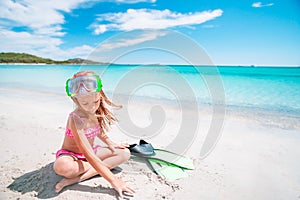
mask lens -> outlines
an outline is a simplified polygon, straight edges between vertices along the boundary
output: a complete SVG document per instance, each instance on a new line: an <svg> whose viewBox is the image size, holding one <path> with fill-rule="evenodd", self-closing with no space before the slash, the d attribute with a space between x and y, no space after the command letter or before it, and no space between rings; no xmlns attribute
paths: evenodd
<svg viewBox="0 0 300 200"><path fill-rule="evenodd" d="M100 91L102 86L101 81L97 76L80 76L73 79L68 80L67 85L67 92L69 96L74 96L85 93L91 92ZM100 85L98 85L99 83L100 81ZM100 86L100 90L99 88Z"/></svg>
<svg viewBox="0 0 300 200"><path fill-rule="evenodd" d="M68 84L69 88L69 92L72 94L77 94L75 93L79 90L80 86L80 83L78 79L76 78L74 79L73 79L69 81L69 86Z"/></svg>
<svg viewBox="0 0 300 200"><path fill-rule="evenodd" d="M95 77L90 77L92 78L87 78L83 80L82 79L82 83L84 86L88 91L92 91L97 89L97 79L96 81Z"/></svg>

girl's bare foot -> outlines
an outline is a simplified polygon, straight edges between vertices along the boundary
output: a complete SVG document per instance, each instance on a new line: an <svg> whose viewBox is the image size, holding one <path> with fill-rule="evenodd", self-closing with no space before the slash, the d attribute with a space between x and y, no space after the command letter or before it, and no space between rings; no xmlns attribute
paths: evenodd
<svg viewBox="0 0 300 200"><path fill-rule="evenodd" d="M58 193L65 187L69 185L71 185L75 183L76 182L72 179L63 178L61 181L56 184L55 189L56 193Z"/></svg>

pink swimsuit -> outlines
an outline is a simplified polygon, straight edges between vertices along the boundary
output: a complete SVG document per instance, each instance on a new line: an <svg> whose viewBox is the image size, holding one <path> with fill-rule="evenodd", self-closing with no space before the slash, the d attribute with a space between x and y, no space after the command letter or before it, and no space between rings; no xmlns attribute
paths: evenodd
<svg viewBox="0 0 300 200"><path fill-rule="evenodd" d="M85 127L84 132L87 138L88 139L92 139L96 137L100 132L100 128L101 129L99 125L95 125L97 126L86 128ZM83 154L79 153L75 153L67 150L61 149L56 152L56 158L63 154L66 154L71 155L79 159L80 160L86 160L85 156ZM74 136L70 129L67 127L66 126L66 130L65 134L70 138L74 138ZM69 114L72 115L78 118L82 121L83 121L78 114L77 114L73 112ZM100 146L100 145L95 145L93 148L95 154Z"/></svg>
<svg viewBox="0 0 300 200"><path fill-rule="evenodd" d="M100 131L100 127L101 126L97 125L94 127L84 129L84 132L87 138L90 139L95 138L98 134ZM74 136L69 128L66 128L66 135L71 138L75 137Z"/></svg>

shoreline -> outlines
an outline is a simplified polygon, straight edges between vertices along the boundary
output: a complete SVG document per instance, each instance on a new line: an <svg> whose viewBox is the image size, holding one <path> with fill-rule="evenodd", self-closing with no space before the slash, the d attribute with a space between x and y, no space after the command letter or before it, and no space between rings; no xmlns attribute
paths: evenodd
<svg viewBox="0 0 300 200"><path fill-rule="evenodd" d="M182 67L186 66L201 67L228 67L255 68L300 68L300 66L294 65L227 65L223 64L219 65L197 65L177 64L146 64L148 63L142 64L136 63L136 64L112 63L106 63L100 64L102 63L97 64L79 63L71 63L67 64L51 63L52 64L46 63L0 63L0 66L5 65L50 65L48 66L55 65L63 65L61 66L67 65L65 66L74 65L79 65L104 66L113 66L117 65L118 66L122 66L124 65L125 67L132 66L138 66L147 67L147 66L151 67L155 66L159 67L168 66L177 66Z"/></svg>
<svg viewBox="0 0 300 200"><path fill-rule="evenodd" d="M225 105L225 117L234 118L237 120L253 122L259 123L263 126L270 127L276 127L284 129L300 130L300 124L298 123L300 120L300 111L292 111L268 109L263 108L259 107L239 106L231 106ZM208 103L198 102L191 102L184 100L181 106L176 100L169 99L163 98L158 98L146 96L134 96L134 102L128 102L131 103L138 103L140 106L146 103L148 107L155 105L160 105L177 110L184 109L186 110L190 109L189 103L198 105L198 112L202 115L212 115L212 105ZM19 87L13 87L5 85L0 85L0 93L4 92L14 91L15 94L21 93L26 96L31 97L32 93L43 96L48 97L64 99L68 99L64 92L59 92L51 88L48 90L42 90L35 87L31 87L29 92L27 86L21 88ZM126 95L120 95L122 94L114 95L109 91L105 93L109 98L113 98L118 102L123 102L127 99L131 99ZM183 108L179 107L183 106Z"/></svg>

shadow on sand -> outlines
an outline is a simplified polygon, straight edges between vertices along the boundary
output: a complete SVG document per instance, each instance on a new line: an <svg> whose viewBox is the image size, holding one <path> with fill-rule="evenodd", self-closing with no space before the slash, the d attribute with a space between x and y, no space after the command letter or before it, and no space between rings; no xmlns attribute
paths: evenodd
<svg viewBox="0 0 300 200"><path fill-rule="evenodd" d="M8 187L10 190L19 192L23 194L30 192L36 192L36 197L42 199L46 199L56 197L61 193L55 193L55 187L56 183L60 181L63 177L59 176L54 172L53 167L53 162L37 170L33 171L25 174L15 179ZM104 187L100 185L95 187L77 184L67 187L61 191L68 190L73 190L85 192L104 194L108 194L116 197L117 195L116 191L112 188L108 187ZM122 169L117 167L111 171L115 174L119 173Z"/></svg>

